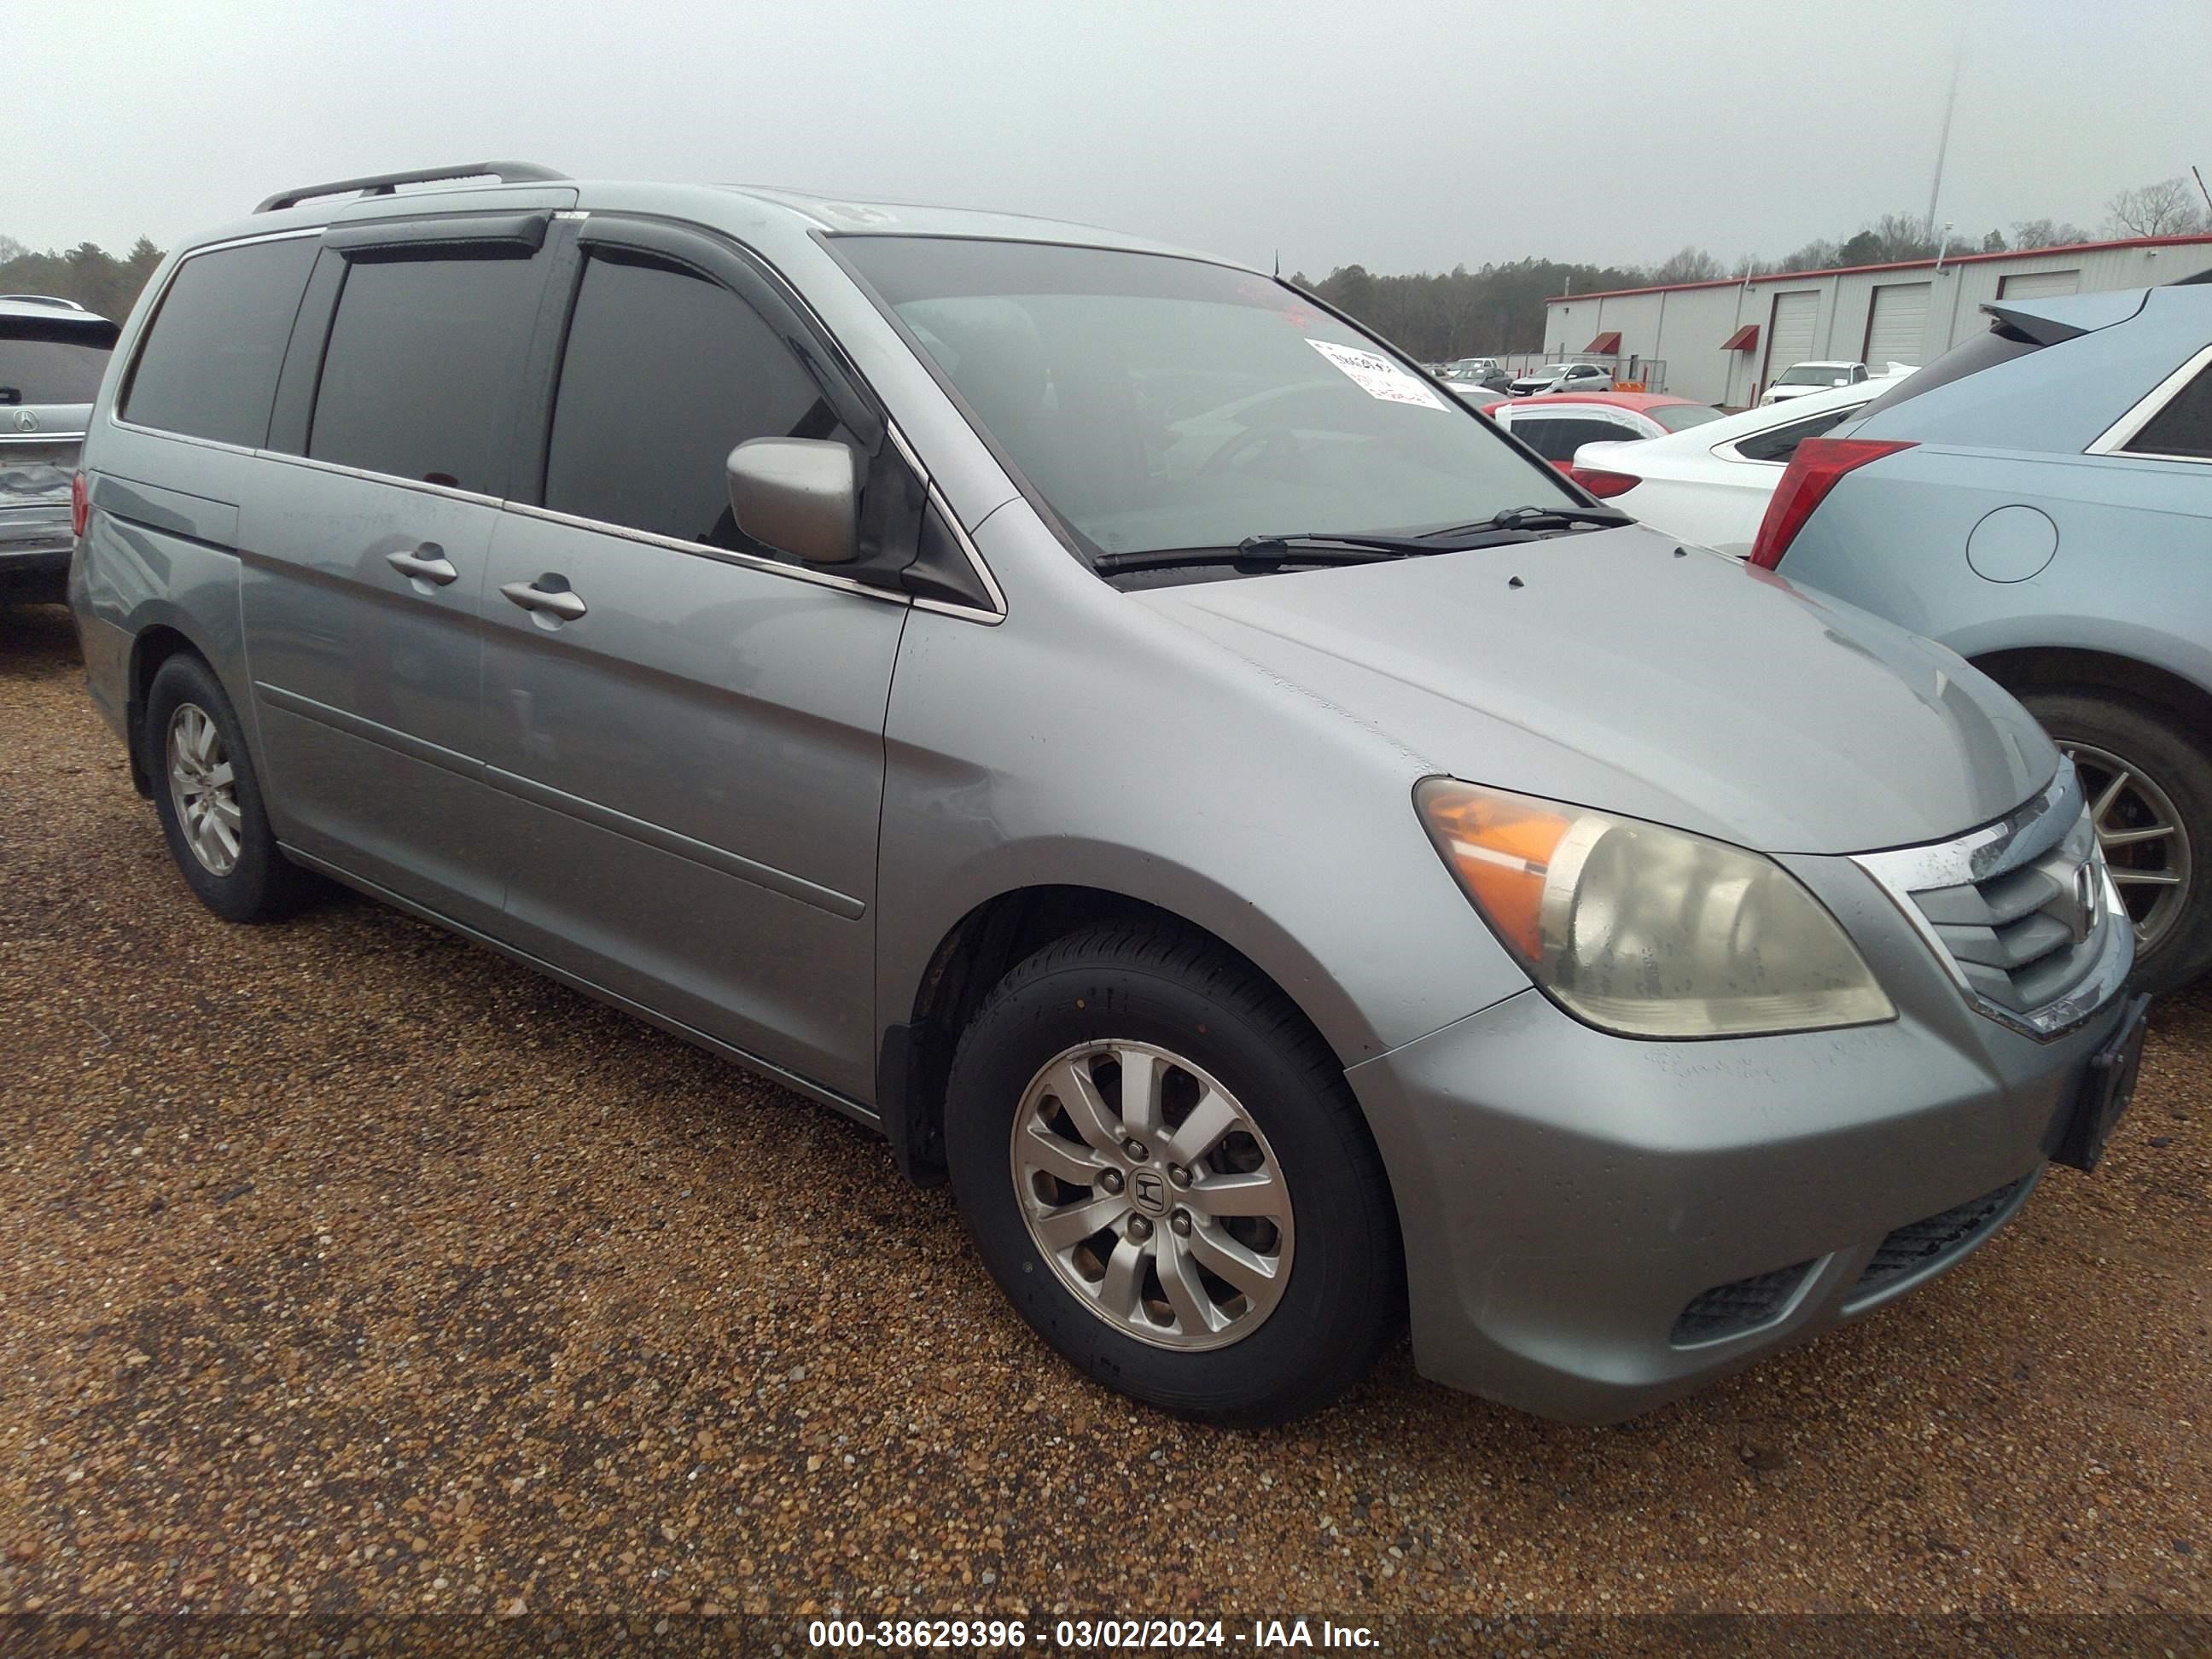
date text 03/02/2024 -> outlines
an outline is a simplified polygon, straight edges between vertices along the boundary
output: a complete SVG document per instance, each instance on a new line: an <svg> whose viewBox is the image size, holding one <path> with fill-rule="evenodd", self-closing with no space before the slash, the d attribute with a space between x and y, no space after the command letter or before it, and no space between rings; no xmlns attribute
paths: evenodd
<svg viewBox="0 0 2212 1659"><path fill-rule="evenodd" d="M1023 1620L814 1620L805 1628L811 1648L837 1650L892 1649L1006 1650L1030 1647L1088 1651L1103 1649L1179 1650L1242 1647L1252 1651L1372 1649L1377 1642L1369 1627L1321 1619L1253 1620L1237 1626L1220 1620L1110 1619L1060 1619L1034 1630Z"/></svg>

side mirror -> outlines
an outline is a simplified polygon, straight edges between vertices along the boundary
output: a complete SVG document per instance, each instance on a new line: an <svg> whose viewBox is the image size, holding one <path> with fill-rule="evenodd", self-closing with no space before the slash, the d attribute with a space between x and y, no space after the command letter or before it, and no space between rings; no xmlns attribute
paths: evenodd
<svg viewBox="0 0 2212 1659"><path fill-rule="evenodd" d="M813 563L843 563L856 557L860 483L854 451L836 440L764 438L748 440L732 451L726 461L729 500L738 529L765 545Z"/></svg>

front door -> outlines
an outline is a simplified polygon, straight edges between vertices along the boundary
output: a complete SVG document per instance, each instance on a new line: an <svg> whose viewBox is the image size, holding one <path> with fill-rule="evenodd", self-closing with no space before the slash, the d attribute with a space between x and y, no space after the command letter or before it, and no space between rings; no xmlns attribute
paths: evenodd
<svg viewBox="0 0 2212 1659"><path fill-rule="evenodd" d="M749 301L698 264L668 256L667 230L643 238L662 252L623 246L620 231L595 216L584 245L544 446L542 506L512 506L498 525L483 597L485 736L491 786L510 799L505 934L520 948L648 1008L846 1095L872 1096L873 904L889 686L907 609L899 596L784 561L738 532L727 503L726 457L740 441L768 435L854 440L811 372Z"/></svg>

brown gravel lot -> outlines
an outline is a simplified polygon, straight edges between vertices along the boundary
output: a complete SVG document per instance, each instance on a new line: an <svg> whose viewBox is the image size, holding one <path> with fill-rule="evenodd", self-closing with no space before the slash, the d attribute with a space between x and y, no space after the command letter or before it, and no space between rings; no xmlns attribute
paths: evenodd
<svg viewBox="0 0 2212 1659"><path fill-rule="evenodd" d="M1249 1436L1205 1431L1137 1410L1076 1379L1021 1328L970 1257L947 1195L902 1187L880 1143L844 1121L441 933L347 896L282 927L227 927L191 902L88 700L65 612L0 611L0 1611L734 1611L1441 1612L1649 1609L2176 1611L2212 1608L2212 992L2160 1006L2138 1103L2095 1178L2057 1170L2010 1230L1957 1272L1890 1311L1622 1428L1586 1431L1542 1423L1419 1381L1402 1347L1343 1405L1299 1426Z"/></svg>

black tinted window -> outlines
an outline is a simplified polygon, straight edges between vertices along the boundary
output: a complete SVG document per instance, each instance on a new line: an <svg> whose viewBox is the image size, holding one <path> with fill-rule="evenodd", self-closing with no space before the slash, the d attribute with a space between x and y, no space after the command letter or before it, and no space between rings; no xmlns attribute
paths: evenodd
<svg viewBox="0 0 2212 1659"><path fill-rule="evenodd" d="M766 552L736 530L728 504L726 462L730 451L744 440L763 436L850 440L808 373L757 313L724 287L672 267L597 255L587 264L568 331L549 446L544 505L549 508L696 543Z"/></svg>
<svg viewBox="0 0 2212 1659"><path fill-rule="evenodd" d="M74 326L0 319L0 405L89 404L95 397L116 334L112 325Z"/></svg>
<svg viewBox="0 0 2212 1659"><path fill-rule="evenodd" d="M1845 420L1856 418L1862 411L1860 407L1847 407L1789 423L1740 441L1735 447L1740 456L1751 460L1787 463L1802 441L1821 435Z"/></svg>
<svg viewBox="0 0 2212 1659"><path fill-rule="evenodd" d="M318 246L315 238L305 237L223 249L188 258L179 265L161 301L131 374L121 414L132 422L247 447L259 447L266 439L273 394L284 351Z"/></svg>
<svg viewBox="0 0 2212 1659"><path fill-rule="evenodd" d="M1984 370L2039 349L2039 344L1999 323L1984 333L1965 341L1871 401L1860 410L1862 416L1872 416L1943 385Z"/></svg>
<svg viewBox="0 0 2212 1659"><path fill-rule="evenodd" d="M1511 425L1512 433L1547 460L1571 460L1575 451L1584 443L1634 441L1637 434L1624 427L1611 422L1584 418L1516 418Z"/></svg>
<svg viewBox="0 0 2212 1659"><path fill-rule="evenodd" d="M2200 373L2174 397L2124 447L2130 452L2212 459L2212 368Z"/></svg>
<svg viewBox="0 0 2212 1659"><path fill-rule="evenodd" d="M505 493L515 398L539 292L541 261L513 257L355 259L348 268L328 342L307 447L309 456L399 477L423 480L493 495Z"/></svg>

